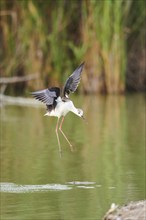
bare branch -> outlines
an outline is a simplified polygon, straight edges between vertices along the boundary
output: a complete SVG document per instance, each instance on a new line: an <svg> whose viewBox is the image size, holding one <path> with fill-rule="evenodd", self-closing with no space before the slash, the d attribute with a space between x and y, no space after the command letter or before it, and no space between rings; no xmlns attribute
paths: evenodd
<svg viewBox="0 0 146 220"><path fill-rule="evenodd" d="M14 83L27 81L31 80L36 79L39 77L39 73L35 73L37 74L31 74L27 76L23 76L19 77L21 76L7 77L1 77L0 80L0 84L9 84Z"/></svg>

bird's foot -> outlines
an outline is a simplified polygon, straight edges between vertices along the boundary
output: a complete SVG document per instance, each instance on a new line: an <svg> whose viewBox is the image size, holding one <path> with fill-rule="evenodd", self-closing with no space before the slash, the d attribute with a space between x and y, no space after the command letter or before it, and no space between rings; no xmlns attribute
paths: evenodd
<svg viewBox="0 0 146 220"><path fill-rule="evenodd" d="M74 149L72 144L70 144L70 148L71 152L74 152Z"/></svg>
<svg viewBox="0 0 146 220"><path fill-rule="evenodd" d="M61 159L62 157L62 150L59 150L59 155Z"/></svg>

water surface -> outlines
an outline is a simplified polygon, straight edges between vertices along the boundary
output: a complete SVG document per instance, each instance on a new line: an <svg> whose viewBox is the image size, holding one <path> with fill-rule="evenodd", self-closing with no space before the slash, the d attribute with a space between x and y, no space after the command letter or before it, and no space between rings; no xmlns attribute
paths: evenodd
<svg viewBox="0 0 146 220"><path fill-rule="evenodd" d="M73 99L76 106L80 107L84 110L87 123L82 120L72 113L70 113L66 116L63 128L74 147L74 152L71 152L66 140L60 135L61 142L63 153L61 159L59 155L57 141L55 134L56 118L43 117L46 108L36 107L4 106L1 110L1 193L1 203L0 208L2 220L34 220L75 220L73 219L82 220L101 219L112 203L120 204L124 204L130 201L140 200L145 198L145 153L144 149L145 145L145 100L143 95L127 95L129 96L87 97L74 97Z"/></svg>

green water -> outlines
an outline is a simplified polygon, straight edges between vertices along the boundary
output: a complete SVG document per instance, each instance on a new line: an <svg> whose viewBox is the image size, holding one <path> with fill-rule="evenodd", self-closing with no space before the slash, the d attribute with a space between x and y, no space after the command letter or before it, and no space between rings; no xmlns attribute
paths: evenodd
<svg viewBox="0 0 146 220"><path fill-rule="evenodd" d="M71 112L66 116L63 129L74 147L74 152L71 152L66 140L60 134L60 138L63 152L61 159L59 155L55 129L57 118L44 117L45 108L35 107L5 106L1 109L1 187L0 207L1 220L55 220L96 220L101 219L112 203L120 204L124 204L130 201L140 200L145 198L145 120L145 99L143 95L127 95L129 96L90 97L74 97L73 100L76 106L80 107L84 110L87 123L86 123Z"/></svg>

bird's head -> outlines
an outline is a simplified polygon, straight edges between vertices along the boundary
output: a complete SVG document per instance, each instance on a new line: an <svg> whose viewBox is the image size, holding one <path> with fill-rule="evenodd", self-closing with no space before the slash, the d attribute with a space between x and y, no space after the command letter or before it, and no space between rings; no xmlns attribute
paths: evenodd
<svg viewBox="0 0 146 220"><path fill-rule="evenodd" d="M83 110L79 108L76 108L72 102L71 100L69 103L70 104L69 107L69 111L73 112L75 114L80 117L80 118L85 119L83 115Z"/></svg>
<svg viewBox="0 0 146 220"><path fill-rule="evenodd" d="M85 119L83 115L83 110L78 108L77 111L77 115L82 118Z"/></svg>

